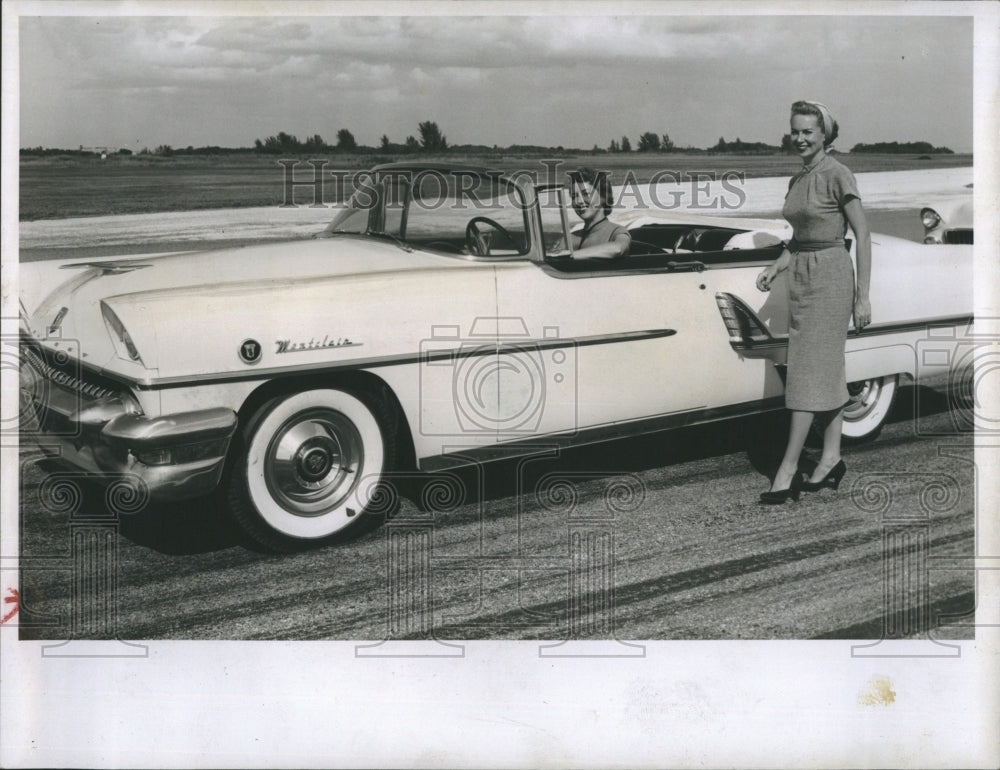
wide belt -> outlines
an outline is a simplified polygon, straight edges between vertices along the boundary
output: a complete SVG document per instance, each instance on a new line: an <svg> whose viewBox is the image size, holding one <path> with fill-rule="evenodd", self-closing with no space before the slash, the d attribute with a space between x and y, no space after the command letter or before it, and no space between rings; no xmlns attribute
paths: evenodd
<svg viewBox="0 0 1000 770"><path fill-rule="evenodd" d="M839 239L827 241L799 241L793 238L788 244L787 249L792 252L811 252L820 251L833 248L846 248L846 243L844 239Z"/></svg>

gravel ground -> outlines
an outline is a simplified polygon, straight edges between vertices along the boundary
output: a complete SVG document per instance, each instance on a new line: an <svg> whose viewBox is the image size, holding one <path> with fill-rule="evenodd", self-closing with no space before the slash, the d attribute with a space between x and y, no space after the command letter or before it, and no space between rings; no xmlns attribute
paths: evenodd
<svg viewBox="0 0 1000 770"><path fill-rule="evenodd" d="M952 434L945 390L905 387L879 440L844 452L850 469L839 491L805 495L800 502L765 508L756 501L780 452L784 428L774 418L741 420L566 451L559 457L525 464L502 462L432 478L464 490L460 500L437 510L418 507L419 493L403 499L396 517L361 537L317 550L277 557L248 549L220 509L210 501L153 509L117 521L108 518L102 491L85 486L80 495L57 499L42 488L48 473L30 447L22 448L21 516L22 554L20 635L23 639L116 636L122 639L624 639L877 639L884 635L971 639L975 629L954 622L974 610L974 474L971 434ZM106 531L117 586L101 590L86 577L102 568L74 561L73 538L83 531ZM570 496L546 495L554 475L570 480ZM917 435L913 415L919 404L921 427L944 435Z"/></svg>

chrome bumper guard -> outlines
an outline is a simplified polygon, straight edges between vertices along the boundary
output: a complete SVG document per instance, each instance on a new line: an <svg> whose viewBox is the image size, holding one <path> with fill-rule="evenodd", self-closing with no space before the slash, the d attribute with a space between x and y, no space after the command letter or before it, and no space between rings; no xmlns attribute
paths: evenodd
<svg viewBox="0 0 1000 770"><path fill-rule="evenodd" d="M226 407L172 414L151 419L141 414L137 404L128 393L112 393L107 389L81 384L81 378L53 376L52 369L32 353L21 357L22 436L36 439L40 449L56 462L86 472L99 482L123 482L155 501L181 500L211 493L220 481L229 444L237 424L236 414Z"/></svg>

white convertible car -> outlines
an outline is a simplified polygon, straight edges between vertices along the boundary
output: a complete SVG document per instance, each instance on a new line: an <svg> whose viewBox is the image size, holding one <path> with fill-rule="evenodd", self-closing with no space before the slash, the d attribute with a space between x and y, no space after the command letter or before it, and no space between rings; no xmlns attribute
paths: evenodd
<svg viewBox="0 0 1000 770"><path fill-rule="evenodd" d="M925 207L920 210L921 221L925 229L924 244L974 244L972 184L966 186L970 194L936 204L934 208Z"/></svg>
<svg viewBox="0 0 1000 770"><path fill-rule="evenodd" d="M759 270L777 256L790 233L785 222L637 211L615 216L633 235L630 254L618 260L587 260L552 254L572 225L565 188L473 169L396 164L375 168L323 234L308 240L195 253L21 265L23 432L32 433L51 456L106 483L123 480L151 499L182 499L218 493L253 539L276 550L317 544L363 520L394 471L432 470L535 450L687 425L782 408L788 306L783 282L764 295L753 286ZM872 325L847 337L847 369L853 400L846 413L845 434L856 439L873 437L888 413L900 378L919 376L918 349L931 331L945 371L972 320L972 246L927 246L876 234L873 238Z"/></svg>

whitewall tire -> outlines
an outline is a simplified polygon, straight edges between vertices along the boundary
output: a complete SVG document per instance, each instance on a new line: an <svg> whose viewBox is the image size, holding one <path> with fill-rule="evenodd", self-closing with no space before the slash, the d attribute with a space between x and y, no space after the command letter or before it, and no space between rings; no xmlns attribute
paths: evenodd
<svg viewBox="0 0 1000 770"><path fill-rule="evenodd" d="M860 443L874 439L878 434L891 410L898 387L898 374L848 384L848 388L851 400L843 411L843 437L847 442Z"/></svg>
<svg viewBox="0 0 1000 770"><path fill-rule="evenodd" d="M390 423L388 409L380 400L364 398L346 390L330 388L308 390L279 396L262 405L243 428L227 491L230 507L239 525L257 542L270 549L284 551L295 550L319 543L358 525L378 492L379 482L391 468L396 454L387 427Z"/></svg>

